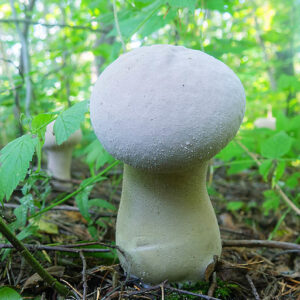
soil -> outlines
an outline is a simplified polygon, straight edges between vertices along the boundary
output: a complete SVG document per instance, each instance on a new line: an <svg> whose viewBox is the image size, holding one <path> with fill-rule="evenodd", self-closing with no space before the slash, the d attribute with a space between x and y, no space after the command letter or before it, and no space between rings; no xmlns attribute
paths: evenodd
<svg viewBox="0 0 300 300"><path fill-rule="evenodd" d="M142 282L137 278L126 277L116 258L116 250L114 244L115 223L117 210L93 207L90 212L92 221L88 222L79 211L72 197L58 210L52 210L44 214L38 226L40 230L25 243L36 246L30 248L31 252L51 274L69 287L76 295L66 299L128 299L270 299L300 299L300 250L264 247L223 247L222 255L207 269L205 281L196 283L171 284L164 282L156 286L150 286ZM283 201L278 209L266 215L262 209L263 191L270 188L253 169L237 175L228 176L224 167L216 169L209 187L210 196L219 222L222 240L267 240L273 231L272 241L299 243L299 219L293 211L289 211L282 217L287 208ZM61 299L54 290L46 286L39 276L28 266L16 251L10 250L6 259L1 261L1 285L11 286L21 293L24 299ZM104 199L118 207L121 191L121 167L110 172L107 180L96 184L89 199ZM84 243L83 248L105 249L110 252L69 252L38 248L46 245L66 247L76 250L79 243ZM88 177L88 169L77 160L73 167L73 189L77 188L82 179ZM19 205L17 200L21 195L21 191L17 189L10 203L3 212L5 218L9 223L13 218L13 204ZM242 201L246 204L240 209L228 211L227 204L236 201ZM53 188L47 199L48 206L61 194ZM90 227L92 223L97 232Z"/></svg>

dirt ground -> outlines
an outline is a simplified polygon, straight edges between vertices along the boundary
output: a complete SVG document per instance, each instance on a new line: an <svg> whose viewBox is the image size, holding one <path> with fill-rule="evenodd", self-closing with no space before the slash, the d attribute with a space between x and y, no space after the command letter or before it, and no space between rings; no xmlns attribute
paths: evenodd
<svg viewBox="0 0 300 300"><path fill-rule="evenodd" d="M255 172L247 172L228 177L224 168L218 168L214 173L210 188L210 196L216 212L224 245L222 254L207 270L205 280L196 284L171 284L165 281L156 286L150 286L135 278L126 277L117 260L114 239L116 210L97 208L90 212L98 233L97 242L92 236L88 229L89 224L81 215L72 198L55 210L51 210L42 217L38 234L30 238L31 251L49 272L71 288L77 297L69 299L263 299L300 299L300 250L285 247L275 242L295 242L299 235L299 220L293 212L289 212L280 225L273 238L274 244L256 247L251 244L252 240L268 240L269 234L274 230L287 206L282 202L277 213L271 212L266 216L261 208L264 190L269 188ZM1 262L1 285L9 285L22 292L23 299L61 299L53 290L47 287L15 251L11 250L5 260ZM118 207L121 191L121 168L110 173L107 180L96 185L89 197L104 199ZM75 189L88 172L78 161L73 167L73 184ZM235 211L229 211L225 205L230 201L245 201L245 208ZM11 202L6 207L4 215L6 219L12 218L12 210L18 202ZM54 189L48 198L48 204L60 194ZM18 198L20 191L15 191L14 199ZM231 240L237 240L237 245L232 245Z"/></svg>

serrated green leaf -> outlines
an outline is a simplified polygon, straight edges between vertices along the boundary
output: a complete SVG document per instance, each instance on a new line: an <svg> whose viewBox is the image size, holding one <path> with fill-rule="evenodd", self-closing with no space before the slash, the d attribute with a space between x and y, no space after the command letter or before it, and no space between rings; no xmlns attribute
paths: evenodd
<svg viewBox="0 0 300 300"><path fill-rule="evenodd" d="M281 157L289 151L291 147L292 143L292 138L291 138L283 131L280 132L274 135L261 144L261 155L267 158L277 159Z"/></svg>
<svg viewBox="0 0 300 300"><path fill-rule="evenodd" d="M42 133L44 133L46 131L46 127L49 123L55 119L55 114L45 113L44 114L40 114L34 117L31 124L32 133L37 134L41 132Z"/></svg>
<svg viewBox="0 0 300 300"><path fill-rule="evenodd" d="M31 161L38 141L37 137L30 134L28 134L14 140L5 146L0 152L0 200L2 201L5 196L8 201L14 189L16 188L20 181L24 180L28 170L30 161Z"/></svg>
<svg viewBox="0 0 300 300"><path fill-rule="evenodd" d="M22 298L14 289L7 287L1 287L0 290L0 299L11 300L22 300Z"/></svg>
<svg viewBox="0 0 300 300"><path fill-rule="evenodd" d="M35 211L34 210L34 205L33 198L31 194L27 194L27 195L21 198L20 201L21 204L16 208L14 209L14 213L16 217L16 221L11 224L13 224L12 227L16 229L20 229L20 228L25 226L27 219L27 214L28 210L31 212Z"/></svg>
<svg viewBox="0 0 300 300"><path fill-rule="evenodd" d="M262 163L259 167L259 172L261 176L262 174L263 179L266 180L270 170L272 166L272 160L266 160L262 162Z"/></svg>
<svg viewBox="0 0 300 300"><path fill-rule="evenodd" d="M68 139L70 135L80 128L80 123L85 120L84 119L84 115L88 110L88 102L87 100L78 103L61 113L56 120L54 124L54 132L56 137L56 141L59 146L61 144Z"/></svg>

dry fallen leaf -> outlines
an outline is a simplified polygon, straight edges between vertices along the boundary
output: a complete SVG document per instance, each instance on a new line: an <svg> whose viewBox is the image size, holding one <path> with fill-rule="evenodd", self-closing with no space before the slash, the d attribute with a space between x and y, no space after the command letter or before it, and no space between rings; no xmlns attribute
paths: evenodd
<svg viewBox="0 0 300 300"><path fill-rule="evenodd" d="M43 282L42 278L36 273L33 274L33 275L28 278L24 284L22 291L29 288L38 287L36 286ZM51 267L44 269L53 276L58 277L59 277L63 276L65 268L66 267L60 266L51 266Z"/></svg>

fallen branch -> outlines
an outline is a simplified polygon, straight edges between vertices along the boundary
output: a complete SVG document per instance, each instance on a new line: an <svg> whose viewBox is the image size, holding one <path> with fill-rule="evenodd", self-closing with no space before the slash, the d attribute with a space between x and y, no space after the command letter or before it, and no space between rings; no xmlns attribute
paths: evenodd
<svg viewBox="0 0 300 300"><path fill-rule="evenodd" d="M42 251L42 250L49 251L56 251L67 252L76 253L80 254L80 252L100 253L104 253L112 251L110 249L106 249L88 248L83 248L76 249L67 247L59 246L53 246L39 245L23 244L24 247L29 250L33 250ZM10 244L0 244L0 249L7 249L16 248L12 245Z"/></svg>
<svg viewBox="0 0 300 300"><path fill-rule="evenodd" d="M261 247L274 248L283 249L300 250L300 245L292 243L275 241L263 240L222 240L222 243L223 247L251 247L249 248L256 247Z"/></svg>

